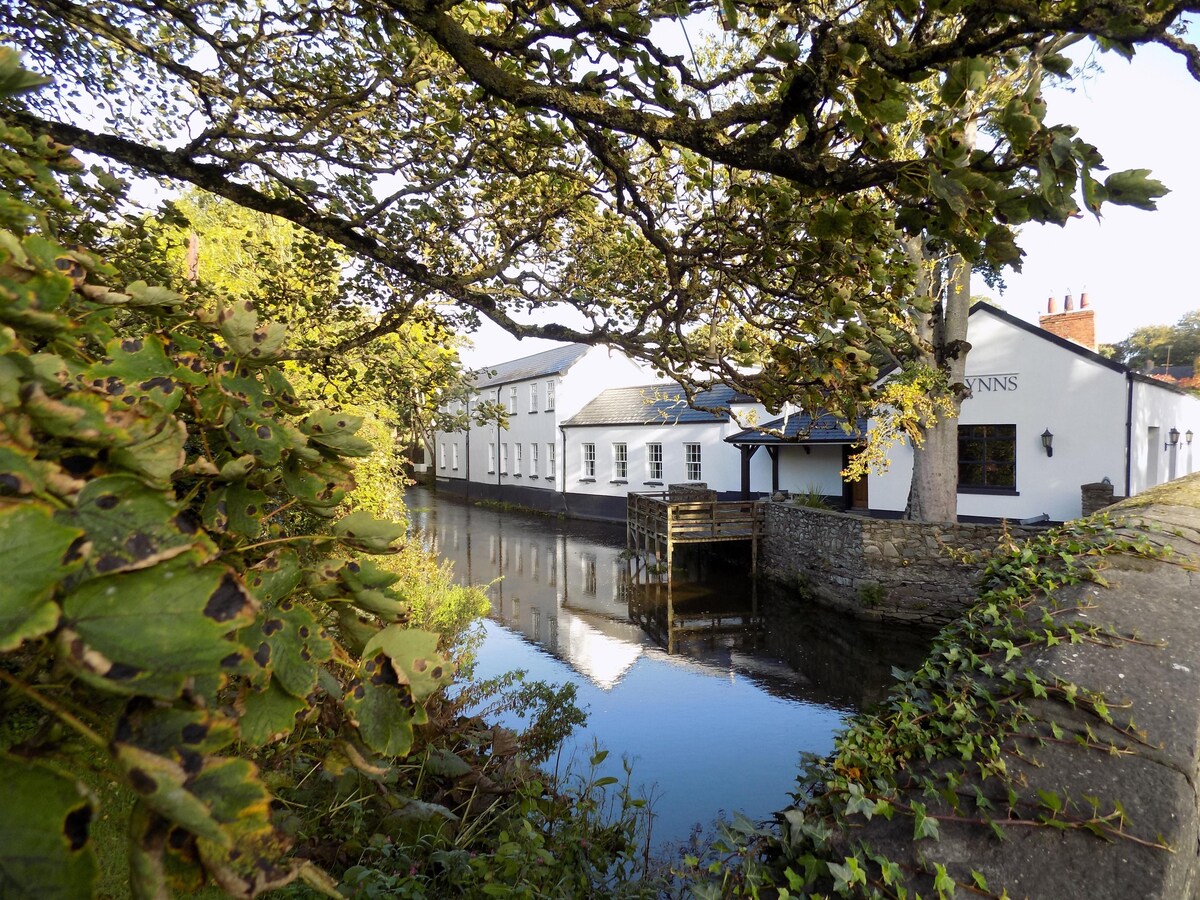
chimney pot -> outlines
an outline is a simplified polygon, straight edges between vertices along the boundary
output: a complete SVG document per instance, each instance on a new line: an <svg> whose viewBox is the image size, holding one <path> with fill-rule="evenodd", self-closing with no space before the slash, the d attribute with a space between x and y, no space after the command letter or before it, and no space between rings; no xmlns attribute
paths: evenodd
<svg viewBox="0 0 1200 900"><path fill-rule="evenodd" d="M1056 314L1058 310L1057 298L1052 295L1047 299L1047 314Z"/></svg>
<svg viewBox="0 0 1200 900"><path fill-rule="evenodd" d="M1081 293L1079 305L1081 310L1089 308L1090 304L1087 291L1086 290Z"/></svg>
<svg viewBox="0 0 1200 900"><path fill-rule="evenodd" d="M1072 295L1069 290L1065 296L1064 301L1064 311L1074 311L1074 303Z"/></svg>

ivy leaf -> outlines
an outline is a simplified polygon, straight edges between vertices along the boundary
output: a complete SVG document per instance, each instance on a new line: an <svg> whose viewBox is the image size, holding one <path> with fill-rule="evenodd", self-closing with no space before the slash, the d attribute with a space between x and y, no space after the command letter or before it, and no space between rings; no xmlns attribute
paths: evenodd
<svg viewBox="0 0 1200 900"><path fill-rule="evenodd" d="M43 766L0 754L0 782L3 786L4 801L0 805L0 895L16 897L92 897L98 866L88 832L94 811L93 804L78 784Z"/></svg>
<svg viewBox="0 0 1200 900"><path fill-rule="evenodd" d="M7 567L4 588L0 593L0 652L9 652L24 642L50 632L59 622L59 608L52 598L53 589L63 577L78 569L82 562L81 547L73 547L83 534L82 530L54 521L52 511L43 505L27 503L11 507L0 506L0 559L21 562Z"/></svg>

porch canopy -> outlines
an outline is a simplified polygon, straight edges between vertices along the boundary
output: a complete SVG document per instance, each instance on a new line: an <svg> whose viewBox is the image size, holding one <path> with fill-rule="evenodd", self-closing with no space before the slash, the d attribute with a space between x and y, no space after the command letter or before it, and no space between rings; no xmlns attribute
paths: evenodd
<svg viewBox="0 0 1200 900"><path fill-rule="evenodd" d="M844 446L847 459L850 446L861 441L867 432L867 420L861 417L852 428L846 421L831 414L824 414L814 417L804 412L778 418L764 424L727 437L726 442L738 447L741 453L741 491L743 499L750 499L750 460L760 447L765 447L771 459L772 479L771 493L779 491L779 451L782 446L800 446L810 452L812 446Z"/></svg>

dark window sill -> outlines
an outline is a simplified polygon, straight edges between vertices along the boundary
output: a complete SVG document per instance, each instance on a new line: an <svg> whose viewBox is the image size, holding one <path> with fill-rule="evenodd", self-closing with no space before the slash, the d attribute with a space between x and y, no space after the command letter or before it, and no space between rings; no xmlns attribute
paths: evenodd
<svg viewBox="0 0 1200 900"><path fill-rule="evenodd" d="M956 487L959 494L975 494L988 495L1011 496L1020 496L1020 492L1013 489L1003 488L994 488L983 486L960 486Z"/></svg>
<svg viewBox="0 0 1200 900"><path fill-rule="evenodd" d="M593 477L584 477L579 479L579 483L595 483L596 479Z"/></svg>
<svg viewBox="0 0 1200 900"><path fill-rule="evenodd" d="M515 473L510 477L517 478L522 478L522 475L519 473Z"/></svg>
<svg viewBox="0 0 1200 900"><path fill-rule="evenodd" d="M532 474L528 477L532 480L538 479L540 477L537 475L532 475Z"/></svg>
<svg viewBox="0 0 1200 900"><path fill-rule="evenodd" d="M611 484L626 484L629 482L625 479L614 479L609 482Z"/></svg>

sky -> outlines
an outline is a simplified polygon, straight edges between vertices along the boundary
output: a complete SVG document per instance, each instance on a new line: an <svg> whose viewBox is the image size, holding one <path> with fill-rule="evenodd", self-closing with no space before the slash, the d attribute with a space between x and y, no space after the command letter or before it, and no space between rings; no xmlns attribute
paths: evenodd
<svg viewBox="0 0 1200 900"><path fill-rule="evenodd" d="M1106 344L1121 340L1142 325L1175 324L1186 312L1200 307L1194 259L1200 255L1200 163L1200 84L1190 77L1181 58L1160 47L1140 49L1131 62L1111 53L1098 57L1103 70L1072 93L1058 88L1047 89L1048 122L1075 124L1081 137L1099 148L1110 171L1145 167L1171 190L1154 212L1106 205L1098 222L1090 213L1066 225L1025 226L1018 241L1026 253L1021 273L1007 273L1004 293L993 291L977 279L971 293L991 297L1009 313L1035 324L1049 297L1079 296L1086 290L1095 313L1097 340ZM468 365L479 366L529 355L556 345L549 341L518 340L486 322L462 357Z"/></svg>

